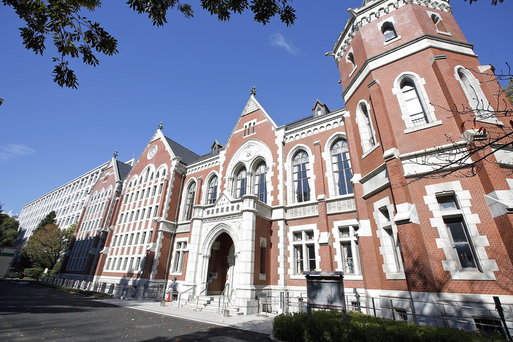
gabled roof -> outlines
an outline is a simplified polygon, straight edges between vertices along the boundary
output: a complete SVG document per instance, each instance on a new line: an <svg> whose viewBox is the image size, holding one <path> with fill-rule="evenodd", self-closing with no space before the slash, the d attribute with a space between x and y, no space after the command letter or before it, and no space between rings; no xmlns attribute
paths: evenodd
<svg viewBox="0 0 513 342"><path fill-rule="evenodd" d="M128 175L132 168L132 166L123 162L116 160L116 164L120 180L124 180Z"/></svg>
<svg viewBox="0 0 513 342"><path fill-rule="evenodd" d="M255 97L255 93L252 92L247 102L232 131L225 146L228 146L235 130L242 118L243 117L258 110L262 111L261 112L264 116L271 124L274 128L278 127L274 121L256 99Z"/></svg>
<svg viewBox="0 0 513 342"><path fill-rule="evenodd" d="M187 165L191 164L199 158L199 157L200 156L181 145L171 139L167 137L165 137L168 144L175 155L181 158L181 162Z"/></svg>

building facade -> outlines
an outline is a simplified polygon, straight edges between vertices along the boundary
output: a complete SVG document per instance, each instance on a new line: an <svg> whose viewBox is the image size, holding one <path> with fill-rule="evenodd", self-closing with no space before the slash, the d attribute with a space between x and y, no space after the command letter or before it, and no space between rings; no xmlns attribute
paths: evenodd
<svg viewBox="0 0 513 342"><path fill-rule="evenodd" d="M102 252L90 258L92 267L76 273L75 278L123 298L163 298L171 288L184 303L205 295L221 295L243 313L250 314L263 310L277 312L301 310L306 291L305 271L343 271L347 305L376 315L427 324L475 330L501 329L493 297L500 297L511 329L513 304L512 181L509 165L512 161L501 139L472 150L490 132L510 127L499 111L511 108L489 66L482 66L454 19L447 0L365 0L360 8L349 11L351 16L331 52L340 72L345 108L333 110L316 100L310 116L279 127L252 93L225 145L213 141L210 152L200 156L165 136L160 125L126 177L122 190L110 213L90 219L99 221L103 242L92 249ZM77 235L87 233L87 217L83 219ZM474 177L462 177L455 169L474 172ZM469 155L457 164L446 164L451 160ZM464 112L455 104L465 103ZM262 298L278 298L273 303ZM73 270L70 265L63 275Z"/></svg>
<svg viewBox="0 0 513 342"><path fill-rule="evenodd" d="M109 162L105 162L91 170L23 206L18 219L20 223L20 242L21 244L27 241L33 233L42 219L46 217L51 211L55 211L56 215L56 222L62 229L66 229L72 224L78 221L83 211L88 195L101 173Z"/></svg>

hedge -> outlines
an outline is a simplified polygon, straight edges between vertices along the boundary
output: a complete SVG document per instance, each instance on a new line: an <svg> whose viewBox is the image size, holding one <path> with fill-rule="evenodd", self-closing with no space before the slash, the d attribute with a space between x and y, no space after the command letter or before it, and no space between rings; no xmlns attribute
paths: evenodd
<svg viewBox="0 0 513 342"><path fill-rule="evenodd" d="M419 326L413 323L392 320L365 315L357 312L348 312L348 324L344 327L342 313L335 311L313 311L311 320L309 321L306 313L284 314L275 317L273 325L273 336L281 341L300 342L336 342L340 341L363 342L388 342L392 341L411 342L474 342L507 341L500 334L485 334L428 326Z"/></svg>

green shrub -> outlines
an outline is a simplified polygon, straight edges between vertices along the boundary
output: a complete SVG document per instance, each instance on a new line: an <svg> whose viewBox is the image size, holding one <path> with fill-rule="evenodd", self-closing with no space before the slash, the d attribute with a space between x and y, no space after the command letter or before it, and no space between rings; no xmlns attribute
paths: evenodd
<svg viewBox="0 0 513 342"><path fill-rule="evenodd" d="M26 278L34 279L39 280L40 278L43 274L44 270L39 268L25 268L24 272L23 273Z"/></svg>
<svg viewBox="0 0 513 342"><path fill-rule="evenodd" d="M303 341L304 328L307 322L307 313L298 313L296 314L283 314L276 317L273 322L273 333L275 337L281 340L294 341Z"/></svg>
<svg viewBox="0 0 513 342"><path fill-rule="evenodd" d="M312 320L308 321L306 313L296 314L286 314L277 316L274 320L273 329L274 336L280 340L294 342L340 342L344 341L359 342L388 342L392 341L411 342L479 342L506 341L501 335L484 334L429 326L417 326L417 324L374 317L354 312L348 313L348 324L344 326L342 313L335 311L312 311Z"/></svg>

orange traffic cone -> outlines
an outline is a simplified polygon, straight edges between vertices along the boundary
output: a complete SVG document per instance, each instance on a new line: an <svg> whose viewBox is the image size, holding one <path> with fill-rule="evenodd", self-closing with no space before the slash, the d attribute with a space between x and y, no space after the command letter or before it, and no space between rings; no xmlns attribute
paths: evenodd
<svg viewBox="0 0 513 342"><path fill-rule="evenodd" d="M170 302L170 292L168 292L166 300L166 302Z"/></svg>

